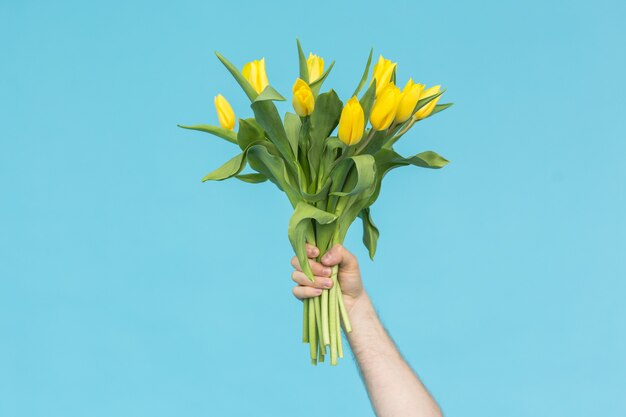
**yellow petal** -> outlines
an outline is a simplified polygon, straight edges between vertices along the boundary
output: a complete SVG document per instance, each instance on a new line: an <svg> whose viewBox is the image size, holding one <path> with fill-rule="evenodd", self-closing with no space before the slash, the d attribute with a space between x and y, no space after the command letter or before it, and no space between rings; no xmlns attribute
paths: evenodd
<svg viewBox="0 0 626 417"><path fill-rule="evenodd" d="M261 93L265 87L269 84L266 72L265 65L265 61L263 57L261 60L255 60L245 64L242 70L242 74L250 83L253 87L257 93Z"/></svg>
<svg viewBox="0 0 626 417"><path fill-rule="evenodd" d="M249 82L250 80L250 75L252 62L249 62L245 64L242 70L242 74Z"/></svg>
<svg viewBox="0 0 626 417"><path fill-rule="evenodd" d="M428 103L420 108L412 117L416 120L421 120L427 117L431 114L435 107L440 97L435 98L437 99L432 100ZM430 97L439 93L440 89L440 85L436 85L425 90L421 95L420 99L424 99Z"/></svg>
<svg viewBox="0 0 626 417"><path fill-rule="evenodd" d="M404 88L400 100L394 122L401 123L409 119L412 115L416 105L419 100L424 87L424 84L415 84L411 77Z"/></svg>
<svg viewBox="0 0 626 417"><path fill-rule="evenodd" d="M233 110L231 106L227 100L220 94L219 94L214 98L214 102L219 122L221 127L226 129L233 130L235 125L235 115Z"/></svg>
<svg viewBox="0 0 626 417"><path fill-rule="evenodd" d="M374 103L370 116L370 122L373 128L378 131L387 129L394 120L402 94L398 88L392 84L388 84L381 92L379 96Z"/></svg>
<svg viewBox="0 0 626 417"><path fill-rule="evenodd" d="M397 65L398 64L394 63L380 55L378 61L375 65L373 69L372 78L372 82L376 79L376 95L377 97L386 86L392 81L392 77Z"/></svg>
<svg viewBox="0 0 626 417"><path fill-rule="evenodd" d="M315 99L310 87L308 83L304 82L302 79L298 78L294 84L292 88L293 95L292 102L295 111L299 116L304 117L309 115L313 112L315 105Z"/></svg>
<svg viewBox="0 0 626 417"><path fill-rule="evenodd" d="M309 76L309 82L312 83L321 77L323 73L324 69L324 59L311 53L310 54L307 60L307 65Z"/></svg>
<svg viewBox="0 0 626 417"><path fill-rule="evenodd" d="M268 84L269 86L269 83L266 71L265 59L263 57L260 61L259 66L258 73L259 71L259 80L260 90L263 91Z"/></svg>
<svg viewBox="0 0 626 417"><path fill-rule="evenodd" d="M365 125L364 112L360 103L356 97L351 97L342 110L339 123L338 134L340 140L348 145L353 145L358 143L362 140Z"/></svg>

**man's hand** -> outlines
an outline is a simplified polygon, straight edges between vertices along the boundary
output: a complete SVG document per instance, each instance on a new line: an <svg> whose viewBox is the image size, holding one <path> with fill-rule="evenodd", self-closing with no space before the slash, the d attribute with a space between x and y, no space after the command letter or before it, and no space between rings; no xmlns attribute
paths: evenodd
<svg viewBox="0 0 626 417"><path fill-rule="evenodd" d="M336 244L321 258L321 263L315 260L320 254L319 249L311 245L307 245L307 254L314 276L314 281L312 281L303 273L298 260L295 256L292 258L291 263L295 270L292 274L292 280L298 284L293 290L293 294L301 300L314 297L320 295L323 289L327 289L332 287L333 283L330 278L331 274L331 268L339 264L338 279L344 298L344 303L349 314L353 307L359 300L363 298L364 292L359 266L356 257L344 248L342 245Z"/></svg>
<svg viewBox="0 0 626 417"><path fill-rule="evenodd" d="M298 284L293 290L294 295L300 300L319 296L324 288L332 288L331 267L339 265L338 278L343 294L345 306L352 324L352 333L346 334L362 375L373 407L378 417L441 417L441 411L417 376L402 357L381 323L375 310L363 286L357 258L340 245L336 245L321 257L321 263L315 260L320 255L318 247L307 246L307 254L314 276L314 281L310 281L302 271L296 256L290 261L295 269L291 278Z"/></svg>

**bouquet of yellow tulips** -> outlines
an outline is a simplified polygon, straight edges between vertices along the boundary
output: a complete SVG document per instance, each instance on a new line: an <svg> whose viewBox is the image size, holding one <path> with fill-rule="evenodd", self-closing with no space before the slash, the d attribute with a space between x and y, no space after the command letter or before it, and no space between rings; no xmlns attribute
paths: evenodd
<svg viewBox="0 0 626 417"><path fill-rule="evenodd" d="M240 119L235 132L236 119L232 107L221 94L215 97L219 126L209 125L179 126L185 128L209 133L239 146L240 152L220 167L204 177L203 181L234 178L253 184L269 180L285 193L294 210L288 226L288 236L304 272L313 280L305 248L307 242L318 247L322 255L336 243L342 243L351 224L360 216L363 226L363 241L373 259L380 232L372 220L370 208L379 195L383 177L394 168L411 165L426 168L441 168L449 162L435 152L427 151L405 158L394 150L394 144L417 123L453 105L437 103L443 92L438 85L428 88L409 79L401 91L396 85L397 64L381 56L375 65L368 83L373 50L369 55L364 71L352 95L344 103L332 89L324 93L320 91L335 62L325 68L324 59L311 53L307 59L298 40L299 76L293 85L292 105L295 113L286 112L282 119L274 102L286 100L268 81L265 59L249 62L240 70L220 54L215 53L249 98L254 117ZM348 333L352 330L334 267L331 278L335 284L319 296L304 302L303 342L309 343L312 363L322 362L329 353L332 366L343 356L341 322ZM247 164L254 172L243 173Z"/></svg>

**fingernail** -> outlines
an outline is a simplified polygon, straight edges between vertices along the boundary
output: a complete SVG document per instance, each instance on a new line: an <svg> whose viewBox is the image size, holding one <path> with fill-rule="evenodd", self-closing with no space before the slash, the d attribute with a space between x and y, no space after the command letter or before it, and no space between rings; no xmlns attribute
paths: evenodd
<svg viewBox="0 0 626 417"><path fill-rule="evenodd" d="M323 272L324 274L325 275L330 276L331 274L331 269L329 268L324 268Z"/></svg>
<svg viewBox="0 0 626 417"><path fill-rule="evenodd" d="M321 289L315 289L315 293L316 295L320 295L321 294L323 290Z"/></svg>
<svg viewBox="0 0 626 417"><path fill-rule="evenodd" d="M325 288L330 288L332 285L332 281L331 279L328 279L324 280L323 284Z"/></svg>
<svg viewBox="0 0 626 417"><path fill-rule="evenodd" d="M322 261L326 261L325 262L330 260L330 256L329 254L325 254L322 258Z"/></svg>

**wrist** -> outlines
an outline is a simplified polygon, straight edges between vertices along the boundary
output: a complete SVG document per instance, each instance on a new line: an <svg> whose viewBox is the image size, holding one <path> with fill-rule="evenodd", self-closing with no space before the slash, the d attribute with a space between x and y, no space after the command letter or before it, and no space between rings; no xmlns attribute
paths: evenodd
<svg viewBox="0 0 626 417"><path fill-rule="evenodd" d="M348 315L352 321L360 316L364 313L373 309L371 302L368 295L365 290L362 290L358 296L354 297L344 297L344 301Z"/></svg>

